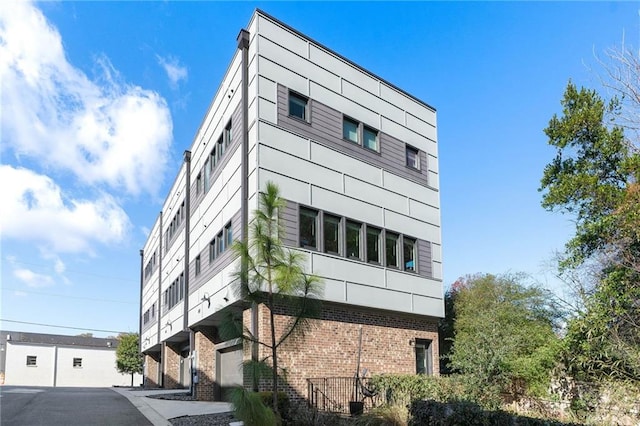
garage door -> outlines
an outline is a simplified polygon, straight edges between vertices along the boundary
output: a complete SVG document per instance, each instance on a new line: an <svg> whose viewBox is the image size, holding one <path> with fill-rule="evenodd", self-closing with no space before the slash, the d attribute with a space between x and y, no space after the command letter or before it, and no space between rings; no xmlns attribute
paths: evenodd
<svg viewBox="0 0 640 426"><path fill-rule="evenodd" d="M229 388L243 384L243 375L242 366L243 356L242 345L238 345L218 351L217 356L217 366L216 370L217 376L217 380L220 386L222 393L222 398L226 400L226 392Z"/></svg>

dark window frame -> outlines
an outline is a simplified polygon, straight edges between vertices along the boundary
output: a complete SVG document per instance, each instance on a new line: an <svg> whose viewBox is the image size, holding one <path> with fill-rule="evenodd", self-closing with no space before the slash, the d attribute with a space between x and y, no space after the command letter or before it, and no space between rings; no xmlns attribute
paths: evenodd
<svg viewBox="0 0 640 426"><path fill-rule="evenodd" d="M26 366L31 367L37 367L37 356L33 355L27 355L26 358Z"/></svg>
<svg viewBox="0 0 640 426"><path fill-rule="evenodd" d="M349 259L359 260L363 260L363 227L364 229L363 223L345 218L345 239L345 256ZM350 251L350 246L349 241L350 235L349 233L350 225L355 225L357 228L357 232L358 236L357 241L357 256L352 255Z"/></svg>
<svg viewBox="0 0 640 426"><path fill-rule="evenodd" d="M320 250L319 243L320 232L319 225L319 218L320 214L319 210L307 207L301 206L300 205L298 215L298 245L303 248L307 249L316 250ZM304 244L302 240L302 217L304 212L311 213L311 215L305 215L310 218L313 216L313 223L314 227L312 231L314 245Z"/></svg>
<svg viewBox="0 0 640 426"><path fill-rule="evenodd" d="M421 171L420 150L406 143L405 148L405 156L406 166L413 170ZM415 158L414 164L410 164L410 152Z"/></svg>
<svg viewBox="0 0 640 426"><path fill-rule="evenodd" d="M288 116L295 119L299 120L303 122L310 123L310 110L309 106L310 102L310 98L297 92L289 91L287 106L288 104ZM292 100L297 101L301 101L297 104L293 103L299 107L303 104L302 113L302 117L294 113L291 108L292 104Z"/></svg>
<svg viewBox="0 0 640 426"><path fill-rule="evenodd" d="M82 358L73 357L73 368L82 368Z"/></svg>

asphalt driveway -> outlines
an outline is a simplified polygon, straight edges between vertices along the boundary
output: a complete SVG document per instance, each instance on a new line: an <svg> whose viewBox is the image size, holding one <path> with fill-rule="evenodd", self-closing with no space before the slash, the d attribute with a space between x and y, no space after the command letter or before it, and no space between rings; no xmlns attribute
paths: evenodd
<svg viewBox="0 0 640 426"><path fill-rule="evenodd" d="M63 388L4 386L0 388L0 426L72 426L76 425L81 426L114 426L142 426L153 425L131 403L128 399L109 388Z"/></svg>

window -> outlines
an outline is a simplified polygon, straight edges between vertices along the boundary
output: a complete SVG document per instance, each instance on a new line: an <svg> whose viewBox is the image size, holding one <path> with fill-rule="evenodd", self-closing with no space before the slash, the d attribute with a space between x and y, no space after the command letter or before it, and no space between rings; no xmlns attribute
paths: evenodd
<svg viewBox="0 0 640 426"><path fill-rule="evenodd" d="M179 283L178 300L182 300L184 296L184 272L180 274Z"/></svg>
<svg viewBox="0 0 640 426"><path fill-rule="evenodd" d="M415 253L416 247L416 243L415 239L404 237L403 240L403 252L404 270L414 272L416 271L415 259L416 259Z"/></svg>
<svg viewBox="0 0 640 426"><path fill-rule="evenodd" d="M200 194L202 191L202 176L199 172L196 178L196 194Z"/></svg>
<svg viewBox="0 0 640 426"><path fill-rule="evenodd" d="M201 259L200 255L198 255L195 260L195 275L198 276L201 272Z"/></svg>
<svg viewBox="0 0 640 426"><path fill-rule="evenodd" d="M381 233L380 229L374 228L367 226L366 234L367 240L366 239L367 251L367 262L379 264L381 263L380 256L380 237Z"/></svg>
<svg viewBox="0 0 640 426"><path fill-rule="evenodd" d="M221 135L217 143L218 149L218 154L217 152L218 159L222 157L224 153L225 150L224 137L225 136Z"/></svg>
<svg viewBox="0 0 640 426"><path fill-rule="evenodd" d="M225 240L223 235L223 231L220 231L216 238L218 243L218 252L217 250L218 255L222 254L224 252L225 248Z"/></svg>
<svg viewBox="0 0 640 426"><path fill-rule="evenodd" d="M324 236L324 251L328 253L340 254L340 228L341 218L327 214L323 214Z"/></svg>
<svg viewBox="0 0 640 426"><path fill-rule="evenodd" d="M81 368L82 366L82 358L73 358L73 367L76 368Z"/></svg>
<svg viewBox="0 0 640 426"><path fill-rule="evenodd" d="M354 259L361 259L361 254L360 250L361 244L361 234L362 224L347 220L346 225L346 257Z"/></svg>
<svg viewBox="0 0 640 426"><path fill-rule="evenodd" d="M406 148L406 165L412 168L419 170L420 168L419 154L419 150L411 146L407 145Z"/></svg>
<svg viewBox="0 0 640 426"><path fill-rule="evenodd" d="M378 152L378 132L374 130L367 127L363 127L363 146L368 149Z"/></svg>
<svg viewBox="0 0 640 426"><path fill-rule="evenodd" d="M302 247L317 248L317 219L318 213L317 211L304 208L300 208L300 214L299 218L300 226L300 246Z"/></svg>
<svg viewBox="0 0 640 426"><path fill-rule="evenodd" d="M151 318L155 318L156 303L154 302L151 308Z"/></svg>
<svg viewBox="0 0 640 426"><path fill-rule="evenodd" d="M208 191L210 184L210 164L209 166L210 161L208 158L205 162L204 169L204 192Z"/></svg>
<svg viewBox="0 0 640 426"><path fill-rule="evenodd" d="M29 366L37 366L37 357L35 356L27 356L26 359L26 365Z"/></svg>
<svg viewBox="0 0 640 426"><path fill-rule="evenodd" d="M218 160L218 145L216 144L214 144L213 148L210 154L210 159L211 169L213 170L217 164Z"/></svg>
<svg viewBox="0 0 640 426"><path fill-rule="evenodd" d="M308 122L308 115L307 111L308 99L300 95L290 92L289 95L289 114L291 117L295 117Z"/></svg>
<svg viewBox="0 0 640 426"><path fill-rule="evenodd" d="M398 235L390 232L386 232L386 266L388 267L399 268L398 261L399 261L398 254Z"/></svg>
<svg viewBox="0 0 640 426"><path fill-rule="evenodd" d="M232 246L233 242L233 234L231 225L230 221L225 227L224 231L226 239L226 245L228 248Z"/></svg>
<svg viewBox="0 0 640 426"><path fill-rule="evenodd" d="M417 374L432 375L433 373L432 344L431 340L416 339L415 346L416 372Z"/></svg>
<svg viewBox="0 0 640 426"><path fill-rule="evenodd" d="M216 238L212 239L209 245L209 261L210 263L214 261L216 257Z"/></svg>
<svg viewBox="0 0 640 426"><path fill-rule="evenodd" d="M148 310L144 312L143 317L143 324L147 324L149 322L150 318L150 314L149 310Z"/></svg>
<svg viewBox="0 0 640 426"><path fill-rule="evenodd" d="M343 138L357 144L359 143L358 132L359 127L359 123L344 116L343 121Z"/></svg>
<svg viewBox="0 0 640 426"><path fill-rule="evenodd" d="M232 142L232 124L231 120L230 120L225 128L224 132L225 146L228 147Z"/></svg>

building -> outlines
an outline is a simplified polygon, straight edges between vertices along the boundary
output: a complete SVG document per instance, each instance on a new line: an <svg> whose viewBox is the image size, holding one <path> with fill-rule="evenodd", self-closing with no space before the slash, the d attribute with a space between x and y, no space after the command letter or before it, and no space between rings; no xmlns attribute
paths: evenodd
<svg viewBox="0 0 640 426"><path fill-rule="evenodd" d="M257 208L257 194L270 180L277 184L288 205L283 213L287 247L307 253L308 271L323 277L325 285L323 313L301 349L281 352L281 364L288 368L289 392L304 398L307 378L355 375L360 328L363 334L361 365L373 374L388 372L438 374L437 320L444 315L443 295L436 115L435 109L258 9L237 39L238 48L184 160L141 253L141 347L145 357L145 384L170 388L193 386L198 399L219 399L224 388L244 381L239 363L250 354L240 341L220 341L216 328L227 309L243 309L231 288L231 276L239 267L229 248L233 240L242 238L252 211ZM265 308L243 311L247 325L264 337L266 328Z"/></svg>
<svg viewBox="0 0 640 426"><path fill-rule="evenodd" d="M116 366L116 350L119 340L112 338L101 338L6 331L0 331L0 374L6 385L67 387L96 387L131 386L131 375L118 372ZM134 385L140 385L142 377L138 373L134 377Z"/></svg>

